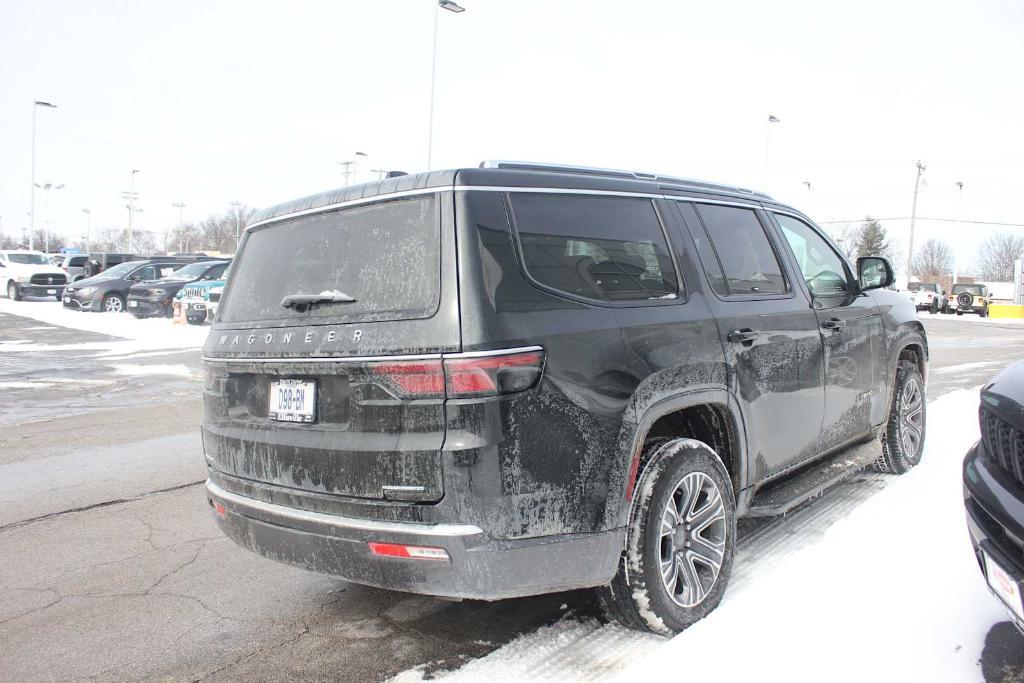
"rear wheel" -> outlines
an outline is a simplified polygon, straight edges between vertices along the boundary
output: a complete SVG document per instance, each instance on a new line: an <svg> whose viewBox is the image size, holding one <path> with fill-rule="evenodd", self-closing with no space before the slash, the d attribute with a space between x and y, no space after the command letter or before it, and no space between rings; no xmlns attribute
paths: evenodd
<svg viewBox="0 0 1024 683"><path fill-rule="evenodd" d="M895 390L883 442L883 452L873 466L879 471L897 474L905 473L920 462L923 450L926 424L926 398L924 381L915 363L907 360L900 360L897 369Z"/></svg>
<svg viewBox="0 0 1024 683"><path fill-rule="evenodd" d="M7 294L9 299L15 301L20 301L22 297L20 290L16 283L13 281L9 281L7 288Z"/></svg>
<svg viewBox="0 0 1024 683"><path fill-rule="evenodd" d="M610 585L598 589L599 599L607 617L631 628L665 634L681 631L709 614L721 601L730 575L735 544L735 499L728 474L718 455L707 445L691 438L649 443L643 457L646 464L638 482L627 534L626 548L620 559L619 570Z"/></svg>
<svg viewBox="0 0 1024 683"><path fill-rule="evenodd" d="M988 317L989 311L987 306L983 308L979 311L979 313L980 317L984 318Z"/></svg>
<svg viewBox="0 0 1024 683"><path fill-rule="evenodd" d="M125 311L125 300L120 294L114 293L105 296L102 300L102 310L105 312L119 313Z"/></svg>

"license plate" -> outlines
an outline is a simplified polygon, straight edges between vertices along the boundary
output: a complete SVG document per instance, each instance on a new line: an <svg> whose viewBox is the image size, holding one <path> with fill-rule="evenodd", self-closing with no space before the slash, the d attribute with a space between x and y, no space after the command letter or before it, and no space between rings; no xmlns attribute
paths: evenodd
<svg viewBox="0 0 1024 683"><path fill-rule="evenodd" d="M54 295L57 293L55 289L50 289L46 291L48 295Z"/></svg>
<svg viewBox="0 0 1024 683"><path fill-rule="evenodd" d="M1019 621L1024 622L1024 604L1022 600L1020 583L1014 579L1010 573L1005 570L994 560L988 554L983 552L985 563L987 579L990 587L1003 601L1009 608L1012 613Z"/></svg>
<svg viewBox="0 0 1024 683"><path fill-rule="evenodd" d="M270 383L270 390L268 415L272 419L283 421L309 423L314 421L316 397L315 382L292 379L285 379Z"/></svg>
<svg viewBox="0 0 1024 683"><path fill-rule="evenodd" d="M131 307L136 307L138 306L138 302L137 301L129 300L128 302L128 306Z"/></svg>

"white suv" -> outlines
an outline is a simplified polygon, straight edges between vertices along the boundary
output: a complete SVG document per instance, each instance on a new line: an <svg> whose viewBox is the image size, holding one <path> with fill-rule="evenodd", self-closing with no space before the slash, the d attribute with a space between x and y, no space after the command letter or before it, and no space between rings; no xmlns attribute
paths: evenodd
<svg viewBox="0 0 1024 683"><path fill-rule="evenodd" d="M913 299L917 310L927 310L932 313L945 312L946 306L944 292L940 284L934 283L912 283L913 293Z"/></svg>
<svg viewBox="0 0 1024 683"><path fill-rule="evenodd" d="M38 251L20 250L0 250L0 280L8 297L13 300L20 300L24 296L51 296L61 301L64 288L67 283L67 273L52 264L47 254Z"/></svg>

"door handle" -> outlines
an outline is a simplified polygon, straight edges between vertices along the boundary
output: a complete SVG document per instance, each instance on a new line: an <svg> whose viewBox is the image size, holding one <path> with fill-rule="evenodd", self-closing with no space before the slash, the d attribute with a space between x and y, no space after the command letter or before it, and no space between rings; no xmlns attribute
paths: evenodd
<svg viewBox="0 0 1024 683"><path fill-rule="evenodd" d="M821 325L823 329L827 330L836 331L847 326L847 321L835 318L832 318L825 321Z"/></svg>
<svg viewBox="0 0 1024 683"><path fill-rule="evenodd" d="M757 338L758 333L748 328L730 331L727 335L727 340L731 343L739 343L750 344Z"/></svg>

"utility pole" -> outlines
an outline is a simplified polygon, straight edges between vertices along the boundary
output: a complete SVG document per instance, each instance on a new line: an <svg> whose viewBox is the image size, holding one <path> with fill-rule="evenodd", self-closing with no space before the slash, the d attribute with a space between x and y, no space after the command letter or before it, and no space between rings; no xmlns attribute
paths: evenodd
<svg viewBox="0 0 1024 683"><path fill-rule="evenodd" d="M138 169L132 169L131 174L130 191L122 193L123 198L127 199L128 219L128 240L127 251L130 255L133 250L133 215L135 211L135 202L139 194L135 190L135 175L141 171Z"/></svg>
<svg viewBox="0 0 1024 683"><path fill-rule="evenodd" d="M86 208L82 208L81 211L86 215L87 225L87 230L85 246L85 251L87 254L91 252L91 213L90 209Z"/></svg>
<svg viewBox="0 0 1024 683"><path fill-rule="evenodd" d="M182 202L176 202L172 204L173 207L178 208L179 212L179 220L178 224L179 238L179 252L184 251L182 247L183 239L183 209L185 208L186 204Z"/></svg>
<svg viewBox="0 0 1024 683"><path fill-rule="evenodd" d="M959 274L959 251L958 247L961 239L962 200L963 182L958 181L956 185L958 189L958 212L956 226L956 237L954 240L954 263L953 278L951 286L957 282Z"/></svg>
<svg viewBox="0 0 1024 683"><path fill-rule="evenodd" d="M912 272L913 251L914 243L914 231L915 227L917 202L922 173L927 169L920 161L916 161L916 167L917 171L916 175L910 224L907 263L907 281L909 282Z"/></svg>
<svg viewBox="0 0 1024 683"><path fill-rule="evenodd" d="M350 182L352 165L355 162L351 161L345 161L341 162L335 162L339 165L343 167L343 172L345 179L344 186L349 186Z"/></svg>
<svg viewBox="0 0 1024 683"><path fill-rule="evenodd" d="M235 249L236 254L240 241L240 223L239 208L242 204L237 201L231 201L230 204L233 207L235 215L235 240L236 242Z"/></svg>
<svg viewBox="0 0 1024 683"><path fill-rule="evenodd" d="M384 178L386 171L383 169L371 169L371 172L374 173L378 174L378 178L376 179L381 182Z"/></svg>

